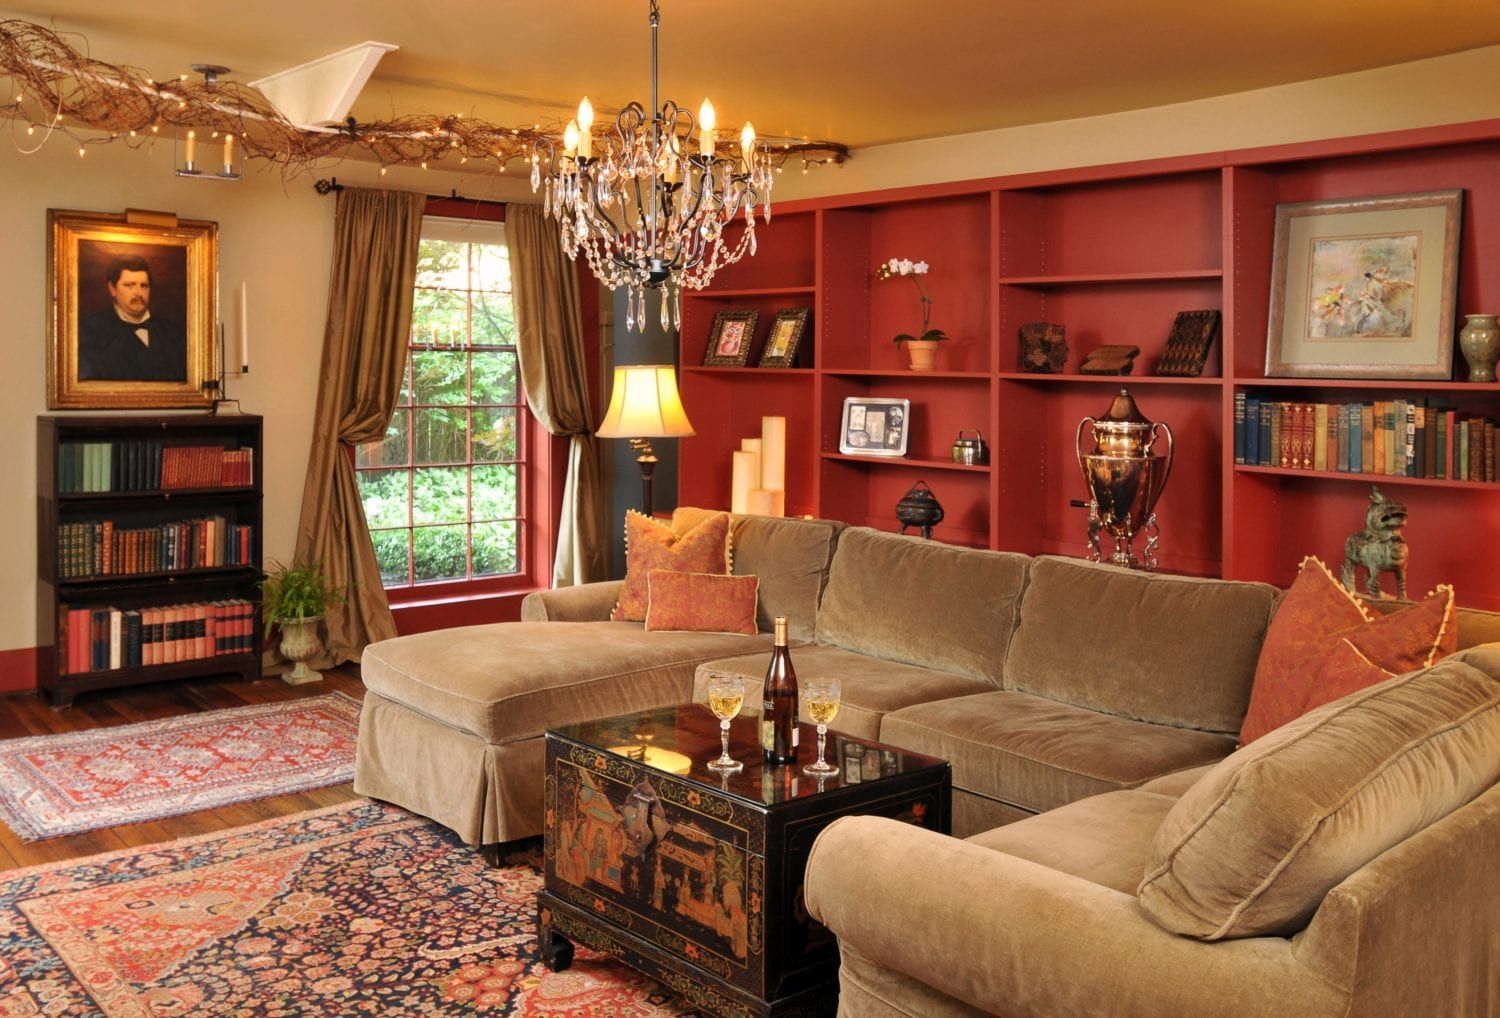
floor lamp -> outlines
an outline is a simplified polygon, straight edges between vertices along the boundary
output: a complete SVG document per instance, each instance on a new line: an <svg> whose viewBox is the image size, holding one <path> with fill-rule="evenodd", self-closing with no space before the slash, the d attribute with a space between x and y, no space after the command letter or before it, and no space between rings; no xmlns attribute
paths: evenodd
<svg viewBox="0 0 1500 1018"><path fill-rule="evenodd" d="M658 460L649 439L668 437L676 438L693 436L695 432L685 413L677 388L675 369L670 365L630 365L615 367L611 398L604 420L597 432L598 437L628 439L641 471L643 490L643 513L649 517L653 512L653 478Z"/></svg>

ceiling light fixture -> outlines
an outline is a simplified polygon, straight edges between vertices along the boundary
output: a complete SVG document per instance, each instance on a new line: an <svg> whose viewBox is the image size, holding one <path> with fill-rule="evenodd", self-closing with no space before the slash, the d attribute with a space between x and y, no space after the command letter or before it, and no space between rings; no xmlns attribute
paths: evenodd
<svg viewBox="0 0 1500 1018"><path fill-rule="evenodd" d="M756 252L755 217L758 210L769 223L773 164L749 121L744 124L737 144L720 153L713 105L705 98L697 116L669 99L662 103L658 92L659 14L657 0L650 0L652 98L650 110L633 101L616 116L613 130L593 135L594 109L586 96L562 135L561 150L550 136L538 140L532 154L531 187L544 193L544 209L559 222L563 250L575 261L581 251L595 275L608 289L627 289L627 329L645 328L645 289L662 289L661 324L664 329L680 324L681 291L706 287L718 269ZM725 230L743 212L745 226L737 237L726 238Z"/></svg>

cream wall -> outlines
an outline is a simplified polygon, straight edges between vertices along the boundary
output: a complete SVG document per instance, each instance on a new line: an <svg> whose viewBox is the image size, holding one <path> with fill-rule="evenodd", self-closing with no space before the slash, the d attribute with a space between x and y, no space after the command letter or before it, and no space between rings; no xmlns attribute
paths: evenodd
<svg viewBox="0 0 1500 1018"><path fill-rule="evenodd" d="M1500 46L1490 46L1462 53L1371 70L1136 111L859 149L844 166L799 173L791 164L777 181L775 197L781 199L852 193L894 187L1290 143L1500 117Z"/></svg>
<svg viewBox="0 0 1500 1018"><path fill-rule="evenodd" d="M254 172L241 183L184 180L173 175L170 144L149 153L116 145L91 146L82 160L64 138L55 138L35 156L16 152L8 131L0 140L0 300L6 311L0 336L0 436L0 534L7 535L0 545L0 651L35 646L36 506L35 417L46 412L46 211L55 208L119 212L127 208L162 210L219 223L221 289L232 315L234 292L243 281L250 291L251 374L229 379L229 395L242 401L245 411L265 415L265 548L269 557L287 558L292 553L309 443L326 307L334 200L315 193L310 175L283 182L275 172ZM317 175L336 174L340 181L448 194L455 186L464 197L530 198L529 187L515 177L481 177L414 170L379 177L375 168L350 162ZM15 685L17 677L0 674L0 689Z"/></svg>

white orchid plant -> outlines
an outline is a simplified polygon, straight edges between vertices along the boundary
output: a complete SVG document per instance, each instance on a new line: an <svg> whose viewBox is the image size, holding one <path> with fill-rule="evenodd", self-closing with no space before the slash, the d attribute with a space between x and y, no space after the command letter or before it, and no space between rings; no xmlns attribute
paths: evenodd
<svg viewBox="0 0 1500 1018"><path fill-rule="evenodd" d="M946 332L930 326L931 311L934 300L927 292L921 278L929 272L929 266L927 262L893 258L877 266L875 275L880 281L898 277L907 277L911 279L918 292L922 321L922 331L918 334L903 333L893 338L896 344L919 341L934 342L948 339Z"/></svg>

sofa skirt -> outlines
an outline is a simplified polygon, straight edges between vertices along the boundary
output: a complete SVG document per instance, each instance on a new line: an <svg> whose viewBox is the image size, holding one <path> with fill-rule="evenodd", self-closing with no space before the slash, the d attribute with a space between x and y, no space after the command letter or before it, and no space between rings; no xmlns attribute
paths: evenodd
<svg viewBox="0 0 1500 1018"><path fill-rule="evenodd" d="M354 782L355 793L397 805L445 825L469 845L494 844L540 835L543 829L543 801L544 739L539 737L493 746L472 733L453 728L367 690L361 715Z"/></svg>

